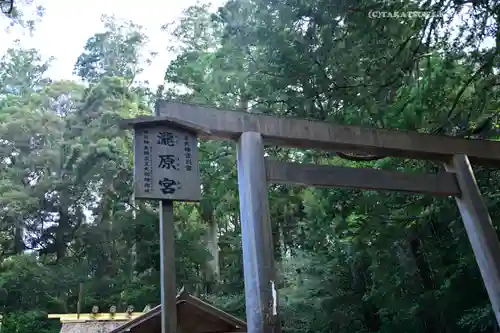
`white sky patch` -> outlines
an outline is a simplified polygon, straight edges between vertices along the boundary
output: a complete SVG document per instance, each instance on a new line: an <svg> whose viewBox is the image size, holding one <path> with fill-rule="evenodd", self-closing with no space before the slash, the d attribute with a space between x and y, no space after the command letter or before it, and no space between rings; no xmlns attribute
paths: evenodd
<svg viewBox="0 0 500 333"><path fill-rule="evenodd" d="M87 39L97 32L102 31L104 27L100 20L103 14L114 15L119 19L129 20L144 27L146 32L150 39L149 49L158 53L151 66L146 69L137 79L142 80L148 80L153 87L163 82L164 74L169 62L174 59L175 55L167 51L168 41L168 35L160 29L162 25L178 20L183 10L193 5L211 3L213 8L221 7L227 0L199 1L193 0L171 1L143 0L139 1L101 0L39 0L35 2L45 7L45 15L37 25L33 36L23 35L16 30L8 32L0 30L0 54L4 53L13 43L17 39L21 39L21 45L25 47L32 47L39 50L44 58L48 58L52 56L56 58L48 74L53 79L78 79L71 74L77 58L81 53Z"/></svg>
<svg viewBox="0 0 500 333"><path fill-rule="evenodd" d="M102 14L113 15L118 19L131 21L144 27L150 41L146 51L153 51L158 53L151 64L136 79L143 81L148 81L151 86L157 86L163 82L164 74L169 62L175 58L175 54L167 51L170 39L167 33L161 30L161 26L178 20L181 16L184 9L197 4L212 4L213 10L225 4L226 0L198 0L168 1L144 0L139 1L101 0L34 0L35 5L43 5L45 14L37 24L32 37L16 26L8 31L0 30L0 56L4 54L8 48L14 46L14 41L19 39L21 47L38 49L44 59L55 58L47 74L54 80L61 79L79 80L72 73L76 60L82 52L87 39L96 33L104 30L104 26L101 20ZM28 19L33 17L34 7L26 9L21 5L20 9L24 11ZM84 213L87 218L87 222L93 222L90 209L96 207L84 207ZM0 22L4 27L7 23L4 17ZM95 197L95 204L99 204L100 198Z"/></svg>
<svg viewBox="0 0 500 333"><path fill-rule="evenodd" d="M226 0L194 0L172 1L143 0L139 1L101 0L34 0L35 4L41 4L45 9L45 14L41 21L36 26L36 30L33 37L21 34L15 29L9 33L0 29L0 54L4 53L12 44L15 39L21 39L21 46L37 48L46 59L52 56L56 58L48 74L54 79L78 79L72 75L73 68L77 58L81 53L86 40L95 33L104 30L103 25L100 20L103 14L114 15L120 19L130 20L137 24L142 25L150 39L149 51L159 52L152 63L137 79L142 81L147 80L153 87L163 82L164 73L169 62L174 59L175 55L167 51L169 36L160 29L162 25L178 20L183 10L195 4L212 4L212 9L224 5ZM462 19L467 19L467 8L463 8L462 15L457 15L453 24L457 24ZM487 38L481 45L485 47L490 47L494 45L492 38Z"/></svg>
<svg viewBox="0 0 500 333"><path fill-rule="evenodd" d="M44 58L56 57L48 74L53 79L78 79L72 74L74 65L88 38L104 29L101 19L102 14L114 15L119 19L129 20L144 27L150 40L148 51L158 52L152 63L137 79L146 80L154 87L162 83L165 71L170 61L174 59L175 55L167 51L170 39L166 32L161 31L161 26L179 19L184 9L196 4L212 4L212 9L223 5L227 0L198 1L194 0L172 1L143 0L139 1L124 0L35 0L35 3L40 4L45 8L44 17L37 24L33 37L20 33L19 28L8 32L0 30L0 56L13 44L14 40L20 39L23 47L38 49ZM489 38L482 43L482 47L490 47L494 45L494 41Z"/></svg>

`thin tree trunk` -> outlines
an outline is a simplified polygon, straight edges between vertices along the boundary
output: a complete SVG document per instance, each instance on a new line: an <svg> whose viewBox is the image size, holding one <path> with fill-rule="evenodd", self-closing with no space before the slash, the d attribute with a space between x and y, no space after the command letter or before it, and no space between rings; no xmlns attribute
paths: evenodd
<svg viewBox="0 0 500 333"><path fill-rule="evenodd" d="M419 276L425 293L431 292L437 288L433 277L431 268L425 256L422 241L420 237L416 236L411 239L409 243L411 251L415 260ZM441 320L440 315L440 310L436 308L436 299L428 299L426 297L424 305L420 315L423 323L425 332L428 333L441 333L447 331L446 326Z"/></svg>
<svg viewBox="0 0 500 333"><path fill-rule="evenodd" d="M13 248L14 254L20 254L25 250L25 246L23 238L24 234L24 229L23 231L22 223L18 220L16 220L16 224L14 234L14 241Z"/></svg>
<svg viewBox="0 0 500 333"><path fill-rule="evenodd" d="M61 200L59 211L59 219L55 237L55 242L56 250L55 248L56 256L56 261L63 259L66 255L67 246L66 241L66 235L69 229L69 215L68 206L64 202L64 200Z"/></svg>
<svg viewBox="0 0 500 333"><path fill-rule="evenodd" d="M359 258L360 262L356 263L352 266L353 271L354 285L354 289L358 295L360 295L362 299L369 290L371 283L371 279L368 270L369 267L366 261L366 258ZM379 309L372 301L368 300L363 300L362 302L361 311L364 318L364 323L369 332L377 332L380 330L382 322L379 313Z"/></svg>
<svg viewBox="0 0 500 333"><path fill-rule="evenodd" d="M212 293L216 284L218 283L220 271L219 264L219 255L218 232L218 224L214 217L214 212L211 203L205 200L200 204L200 211L202 219L207 226L207 231L205 235L205 239L206 247L211 257L205 264L205 293Z"/></svg>
<svg viewBox="0 0 500 333"><path fill-rule="evenodd" d="M208 261L207 265L210 284L211 289L218 283L220 274L219 258L218 239L218 224L212 216L212 219L208 221L207 243L207 247L212 258ZM207 290L207 292L211 292L214 290Z"/></svg>

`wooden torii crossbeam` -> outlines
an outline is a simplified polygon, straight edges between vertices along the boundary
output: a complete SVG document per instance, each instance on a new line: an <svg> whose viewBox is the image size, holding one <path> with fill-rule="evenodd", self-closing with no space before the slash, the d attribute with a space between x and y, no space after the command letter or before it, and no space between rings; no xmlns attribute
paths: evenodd
<svg viewBox="0 0 500 333"><path fill-rule="evenodd" d="M473 163L481 165L491 165L500 167L500 142L481 140L473 140L395 130L366 128L299 119L267 116L251 113L225 110L187 104L173 103L161 100L156 104L160 117L143 117L127 120L127 124L149 124L171 122L198 132L201 138L219 140L237 140L243 132L256 132L261 134L266 145L282 146L299 148L320 149L333 151L354 152L384 156L402 157L429 160L448 161L454 154L466 154Z"/></svg>
<svg viewBox="0 0 500 333"><path fill-rule="evenodd" d="M156 106L156 117L141 117L124 121L127 126L144 127L163 125L181 127L197 133L200 138L237 141L237 160L242 230L245 296L248 333L279 333L280 329L278 315L271 227L268 203L268 182L289 183L311 186L340 187L411 192L443 196L454 196L460 211L498 323L500 324L500 245L488 211L478 187L469 161L486 166L500 167L500 142L481 140L473 140L393 130L374 129L289 118L272 117L246 112L231 111L159 100ZM291 163L264 159L264 145L271 145L369 154L385 157L398 157L431 160L443 163L447 171L434 174L419 174L370 169Z"/></svg>

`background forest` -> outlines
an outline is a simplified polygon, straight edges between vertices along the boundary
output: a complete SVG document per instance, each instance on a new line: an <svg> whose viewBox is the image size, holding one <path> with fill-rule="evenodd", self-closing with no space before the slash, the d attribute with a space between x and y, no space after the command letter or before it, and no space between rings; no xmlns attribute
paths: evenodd
<svg viewBox="0 0 500 333"><path fill-rule="evenodd" d="M232 0L214 13L202 5L188 8L179 22L164 27L173 37L172 47L177 59L165 66L165 86L152 88L135 78L154 55L145 53L148 39L139 25L104 16L106 30L89 37L83 53L75 60L75 72L82 81L54 81L46 74L51 65L36 50L14 45L0 60L0 308L2 333L59 332L59 321L46 319L47 313L75 312L80 282L84 285L83 312L97 304L103 312L113 305L123 312L129 304L137 310L159 303L159 231L156 203L132 200L133 163L131 133L117 128L117 118L151 114L156 97L228 108L248 104L248 111L383 128L394 128L461 137L500 139L500 2L492 0L358 0ZM269 189L275 253L278 263L280 305L284 333L368 332L425 333L498 332L473 254L454 200L389 193L340 189L330 190L271 185ZM200 160L204 196L200 204L178 204L175 209L177 283L193 293L244 319L241 243L234 143L203 141ZM315 151L269 148L269 155L284 160L433 173L443 167L434 163L389 158L357 157ZM495 224L500 225L500 171L478 167L474 170ZM426 11L434 15L415 17L369 18L370 10L395 12ZM15 19L12 24L31 25Z"/></svg>

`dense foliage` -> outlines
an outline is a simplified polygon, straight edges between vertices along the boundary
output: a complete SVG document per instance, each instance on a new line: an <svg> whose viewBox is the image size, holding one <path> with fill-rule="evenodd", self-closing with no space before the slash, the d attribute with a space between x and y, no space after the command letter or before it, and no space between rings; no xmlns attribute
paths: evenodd
<svg viewBox="0 0 500 333"><path fill-rule="evenodd" d="M3 333L58 332L59 323L45 319L47 313L75 312L80 284L84 285L83 312L96 305L105 310L114 305L122 312L130 304L139 309L159 302L159 232L156 203L132 200L133 163L131 134L118 128L116 119L152 113L152 105L157 97L229 108L247 107L249 111L376 127L405 129L462 137L499 139L500 91L500 3L496 1L439 0L417 1L232 0L213 14L203 5L188 8L180 21L163 27L172 37L172 49L178 57L166 65L165 86L152 90L135 78L148 63L144 50L148 39L138 25L104 16L106 31L90 37L74 68L82 82L54 81L46 74L51 64L40 57L38 51L15 45L0 59L0 309ZM495 321L459 213L451 199L338 189L329 190L271 185L270 200L274 247L279 269L281 315L284 332L389 332L394 333L497 332ZM203 194L201 204L178 204L175 208L177 282L238 316L244 317L241 247L234 144L206 141L200 145ZM434 173L443 166L429 162L358 156L270 147L267 154L282 160ZM476 168L477 177L496 227L500 224L500 171ZM433 15L403 15L371 19L370 11L405 13L420 10Z"/></svg>

